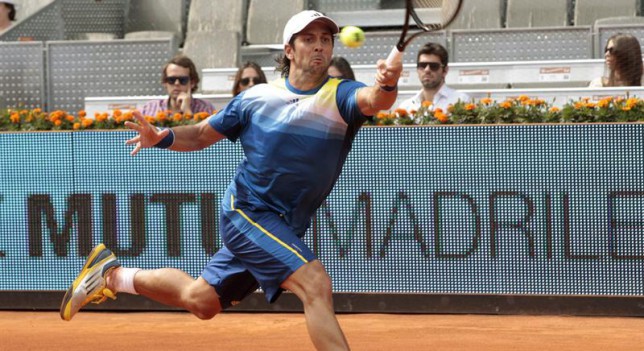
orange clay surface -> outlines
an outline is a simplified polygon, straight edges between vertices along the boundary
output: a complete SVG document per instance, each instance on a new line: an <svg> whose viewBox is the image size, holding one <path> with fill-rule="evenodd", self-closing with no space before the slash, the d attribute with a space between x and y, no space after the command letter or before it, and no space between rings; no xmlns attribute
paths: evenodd
<svg viewBox="0 0 644 351"><path fill-rule="evenodd" d="M303 314L286 314L224 313L208 321L201 321L189 314L178 312L116 313L96 312L81 312L70 323L60 320L57 312L14 312L0 311L0 350L137 350L314 350L307 333ZM508 350L537 351L556 350L644 350L644 318L540 316L440 315L342 314L338 317L353 350L469 350Z"/></svg>

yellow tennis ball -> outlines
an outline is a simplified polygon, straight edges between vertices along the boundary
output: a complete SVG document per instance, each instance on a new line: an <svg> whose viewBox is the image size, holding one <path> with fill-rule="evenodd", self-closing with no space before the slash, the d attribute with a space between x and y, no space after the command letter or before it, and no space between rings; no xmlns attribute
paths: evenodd
<svg viewBox="0 0 644 351"><path fill-rule="evenodd" d="M362 29L358 27L354 26L345 26L341 31L339 37L341 42L348 47L352 48L356 48L362 45L365 39L365 35Z"/></svg>

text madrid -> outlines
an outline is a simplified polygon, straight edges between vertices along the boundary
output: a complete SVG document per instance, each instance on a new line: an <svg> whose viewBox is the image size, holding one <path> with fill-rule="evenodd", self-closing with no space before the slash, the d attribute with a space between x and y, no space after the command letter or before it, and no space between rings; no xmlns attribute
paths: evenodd
<svg viewBox="0 0 644 351"><path fill-rule="evenodd" d="M348 219L345 213L341 227L328 202L323 204L313 219L308 235L315 253L319 253L321 240L332 240L338 257L358 256L356 245L361 246L360 255L375 259L387 257L392 241L401 239L396 228L405 220L406 240L411 240L423 256L450 259L466 258L481 250L483 231L491 258L499 257L503 241L510 235L516 235L522 244L513 255L518 254L549 259L559 255L569 259L600 259L607 256L616 259L644 259L644 252L623 252L618 244L625 236L644 232L644 219L641 212L627 216L617 215L620 204L636 202L644 202L644 191L611 191L604 200L607 213L602 212L608 227L608 250L602 254L578 248L571 232L571 214L570 196L566 192L555 195L545 193L537 199L516 191L499 191L489 193L485 200L477 203L472 196L461 192L434 192L422 199L412 199L405 191L399 191L385 211L374 212L374 199L371 193L364 192L351 199L351 214ZM55 208L50 194L34 194L27 197L28 243L30 257L43 257L43 246L49 241L55 254L62 257L68 256L71 234L78 234L78 256L88 255L94 243L94 222L99 221L103 240L118 256L139 257L146 247L146 207L154 205L164 209L167 256L181 257L181 235L189 235L181 232L182 207L190 204L199 208L199 228L203 250L207 255L218 251L218 207L220 195L212 193L178 193L128 194L129 213L118 213L130 217L129 239L118 238L117 194L106 193L101 194L70 194L65 198L66 208ZM431 213L422 214L433 218L433 225L426 229L420 225L413 204L422 201L432 201ZM385 217L386 228L373 228L374 216ZM95 214L93 208L96 201L100 201L101 217ZM458 249L449 249L449 244L456 239ZM538 216L540 221L538 232L533 223ZM65 219L62 225L56 219L58 215ZM512 205L508 215L508 201ZM481 205L487 206L484 212Z"/></svg>

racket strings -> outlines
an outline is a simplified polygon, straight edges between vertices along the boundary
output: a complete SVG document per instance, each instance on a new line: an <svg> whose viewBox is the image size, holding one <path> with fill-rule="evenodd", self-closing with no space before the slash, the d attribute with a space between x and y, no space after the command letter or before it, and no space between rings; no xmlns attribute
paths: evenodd
<svg viewBox="0 0 644 351"><path fill-rule="evenodd" d="M439 29L444 27L453 21L456 15L460 9L461 4L461 0L412 0L411 5L415 10L422 9L428 9L432 8L436 9L440 9L441 13L440 18L440 23L430 23L421 25L421 23L417 23L422 27L424 25L432 29ZM414 16L414 19L419 19L418 16Z"/></svg>

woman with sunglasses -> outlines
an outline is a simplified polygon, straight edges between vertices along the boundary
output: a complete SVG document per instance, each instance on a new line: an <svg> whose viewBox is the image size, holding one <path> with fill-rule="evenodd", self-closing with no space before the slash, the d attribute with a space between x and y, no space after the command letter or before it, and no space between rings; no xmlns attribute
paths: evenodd
<svg viewBox="0 0 644 351"><path fill-rule="evenodd" d="M442 45L435 43L426 43L419 51L417 57L417 71L418 77L422 85L422 89L414 96L402 102L399 107L408 111L418 111L425 101L431 102L431 109L439 108L446 112L449 106L459 101L466 101L470 100L469 96L451 88L445 84L445 78L448 72L448 52Z"/></svg>
<svg viewBox="0 0 644 351"><path fill-rule="evenodd" d="M355 80L355 75L353 71L349 62L344 58L339 56L335 56L331 61L331 63L328 69L328 73L331 77L335 78Z"/></svg>
<svg viewBox="0 0 644 351"><path fill-rule="evenodd" d="M259 65L254 62L248 61L237 71L234 82L232 93L233 97L237 95L243 91L257 84L263 83L267 83L267 79L263 71Z"/></svg>
<svg viewBox="0 0 644 351"><path fill-rule="evenodd" d="M589 87L606 87L629 86L641 86L643 70L643 64L640 44L634 36L628 34L618 33L609 38L605 47L604 53L606 74L591 81Z"/></svg>
<svg viewBox="0 0 644 351"><path fill-rule="evenodd" d="M202 112L210 114L214 114L215 110L214 106L209 102L205 100L191 97L197 90L200 79L193 61L190 58L180 55L173 58L163 66L161 82L169 95L165 99L150 101L143 106L140 111L145 116L156 117L158 113L174 114L179 113L186 115L190 115Z"/></svg>

